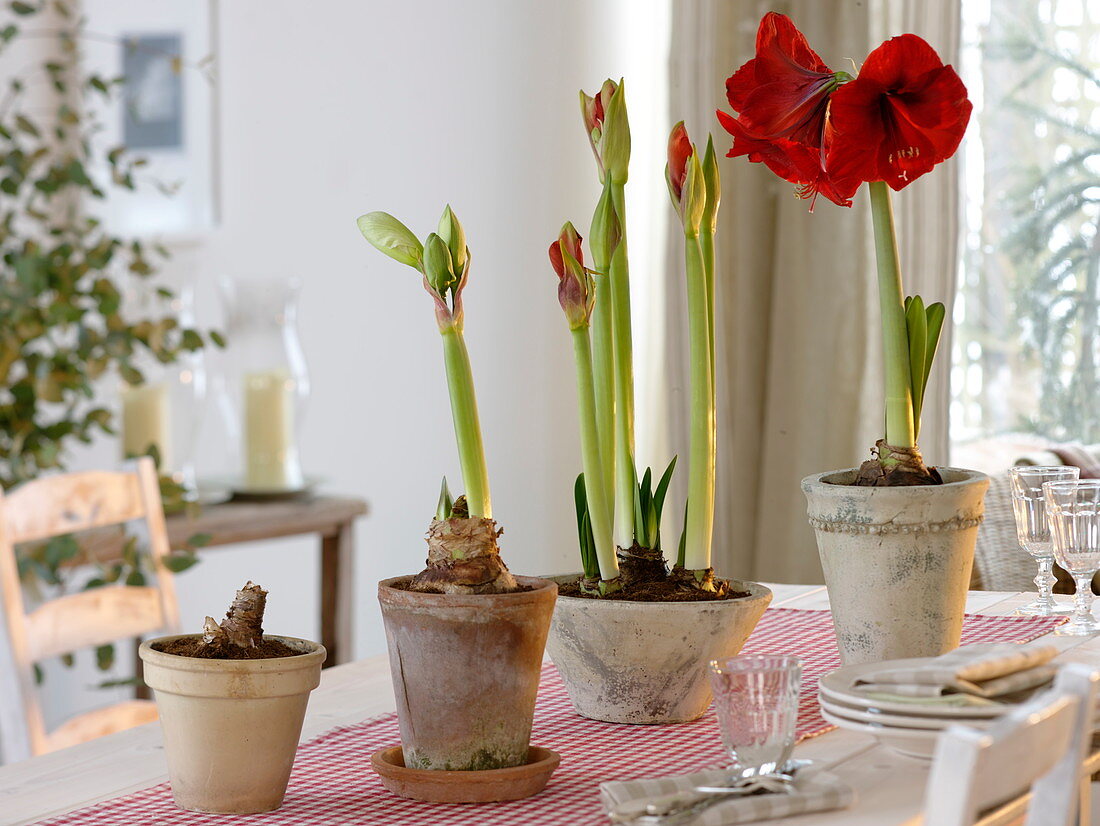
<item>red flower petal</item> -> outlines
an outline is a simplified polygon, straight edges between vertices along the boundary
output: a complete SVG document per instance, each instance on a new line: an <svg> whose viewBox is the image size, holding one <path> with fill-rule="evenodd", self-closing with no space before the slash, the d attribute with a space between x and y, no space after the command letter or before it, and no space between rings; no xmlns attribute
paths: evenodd
<svg viewBox="0 0 1100 826"><path fill-rule="evenodd" d="M565 271L559 240L555 240L549 247L549 257L556 274L560 279L564 277Z"/></svg>
<svg viewBox="0 0 1100 826"><path fill-rule="evenodd" d="M734 143L726 157L746 156L750 162L765 164L772 172L781 178L797 185L799 197L814 200L819 193L838 205L850 207L852 203L851 199L862 180L835 177L822 165L822 153L820 149L784 139L763 139L748 133L740 122L725 112L717 111L719 122L734 136Z"/></svg>
<svg viewBox="0 0 1100 826"><path fill-rule="evenodd" d="M755 72L758 84L787 78L792 72L812 75L831 72L788 16L770 11L761 21L757 34Z"/></svg>
<svg viewBox="0 0 1100 826"><path fill-rule="evenodd" d="M809 46L805 38L787 16L772 12L762 19L757 33L756 56L745 64L726 81L727 97L731 105L739 114L742 125L751 133L770 139L783 137L820 147L828 95L837 85L836 77Z"/></svg>

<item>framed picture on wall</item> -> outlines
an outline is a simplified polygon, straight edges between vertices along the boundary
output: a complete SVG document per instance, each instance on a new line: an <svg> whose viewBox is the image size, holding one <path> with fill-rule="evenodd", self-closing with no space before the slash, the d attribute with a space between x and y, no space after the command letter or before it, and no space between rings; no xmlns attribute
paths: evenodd
<svg viewBox="0 0 1100 826"><path fill-rule="evenodd" d="M202 234L218 224L219 180L217 133L218 83L215 0L159 0L155 3L119 3L115 0L84 0L82 6L91 38L81 46L88 69L108 78L125 77L125 83L100 114L104 129L99 138L108 146L126 146L134 156L145 159L133 192L112 187L110 197L93 207L113 231L127 235L185 239ZM96 172L107 176L107 168Z"/></svg>

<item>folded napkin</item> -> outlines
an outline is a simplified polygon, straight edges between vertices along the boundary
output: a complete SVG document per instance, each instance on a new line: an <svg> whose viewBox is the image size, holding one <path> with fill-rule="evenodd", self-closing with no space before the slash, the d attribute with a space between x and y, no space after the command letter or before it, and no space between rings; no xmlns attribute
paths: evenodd
<svg viewBox="0 0 1100 826"><path fill-rule="evenodd" d="M935 658L931 658L913 666L883 669L866 673L856 681L856 688L863 694L926 698L956 695L968 695L975 698L1008 700L1010 695L1045 685L1052 680L1057 669L1048 663L1060 652L1053 646L1027 646L1010 643L967 645Z"/></svg>
<svg viewBox="0 0 1100 826"><path fill-rule="evenodd" d="M803 813L849 807L855 800L855 792L835 776L810 766L797 772L794 793L764 793L726 799L705 809L691 821L692 826L725 826L784 817ZM673 777L607 782L601 784L601 801L608 816L628 824L631 815L643 813L649 804L660 806L690 794L695 786L724 785L730 781L730 771L714 770Z"/></svg>

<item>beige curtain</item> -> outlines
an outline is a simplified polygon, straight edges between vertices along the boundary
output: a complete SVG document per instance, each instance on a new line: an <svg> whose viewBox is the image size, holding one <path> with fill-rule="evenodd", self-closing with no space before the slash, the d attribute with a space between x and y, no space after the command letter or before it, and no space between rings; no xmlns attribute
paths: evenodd
<svg viewBox="0 0 1100 826"><path fill-rule="evenodd" d="M865 189L850 211L821 198L814 212L767 169L741 158L722 161L723 195L717 244L718 460L715 566L721 575L789 582L820 582L821 571L799 483L809 473L856 465L882 431L880 340L870 220ZM957 62L958 0L888 2L673 0L669 121L684 119L701 150L710 131L722 156L731 142L714 118L714 109L726 106L723 81L752 54L759 19L770 9L788 13L830 67L851 69L849 58L860 60L889 33L913 31L927 38L949 62ZM949 304L954 295L957 194L955 166L949 164L895 196L906 289ZM670 376L670 442L674 451L687 457L687 384L687 355L682 241L677 224L671 231L668 255L666 375ZM950 346L945 344L926 406L922 446L930 462L946 463L947 366ZM905 13L922 6L936 7L936 13Z"/></svg>

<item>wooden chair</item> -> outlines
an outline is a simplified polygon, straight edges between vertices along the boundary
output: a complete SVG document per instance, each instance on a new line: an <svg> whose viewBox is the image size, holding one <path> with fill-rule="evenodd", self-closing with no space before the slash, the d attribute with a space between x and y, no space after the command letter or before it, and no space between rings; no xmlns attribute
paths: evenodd
<svg viewBox="0 0 1100 826"><path fill-rule="evenodd" d="M1072 826L1080 811L1088 812L1087 778L1082 778L1082 765L1091 736L1093 715L1100 673L1077 663L1062 667L1051 690L1013 712L985 731L958 725L949 727L939 738L926 791L924 823L930 826L971 826L977 821L979 813L1032 789L1025 826Z"/></svg>
<svg viewBox="0 0 1100 826"><path fill-rule="evenodd" d="M156 719L155 704L146 700L133 700L82 714L47 733L35 686L34 663L75 650L139 636L155 631L179 629L178 609L171 571L159 561L170 551L154 462L148 457L129 463L120 472L87 472L50 476L21 485L0 498L0 590L12 663L4 695L15 693L15 701L0 702L0 723L7 762L49 752ZM144 522L149 551L155 560L156 586L107 586L68 595L42 604L26 614L17 569L15 545L137 520Z"/></svg>

